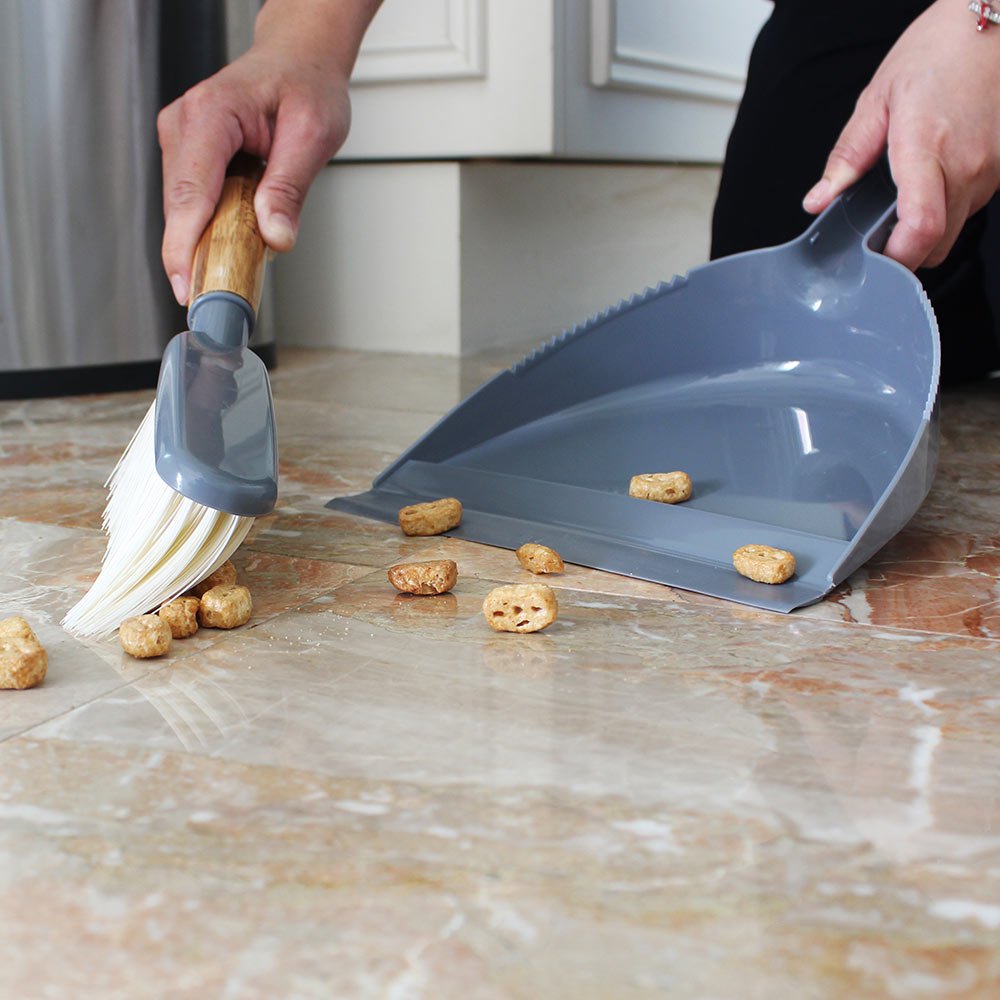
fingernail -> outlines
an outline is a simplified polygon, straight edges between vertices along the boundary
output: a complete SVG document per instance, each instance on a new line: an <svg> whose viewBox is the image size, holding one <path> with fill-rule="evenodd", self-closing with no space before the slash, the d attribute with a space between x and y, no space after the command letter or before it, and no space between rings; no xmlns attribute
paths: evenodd
<svg viewBox="0 0 1000 1000"><path fill-rule="evenodd" d="M814 186L805 196L803 200L803 206L808 212L822 205L830 190L831 185L828 179L824 178L817 182Z"/></svg>
<svg viewBox="0 0 1000 1000"><path fill-rule="evenodd" d="M175 297L181 305L187 305L188 291L188 282L179 274L175 274L170 277L170 283Z"/></svg>
<svg viewBox="0 0 1000 1000"><path fill-rule="evenodd" d="M290 218L280 213L270 215L268 226L270 243L289 248L295 244L297 234L295 227Z"/></svg>

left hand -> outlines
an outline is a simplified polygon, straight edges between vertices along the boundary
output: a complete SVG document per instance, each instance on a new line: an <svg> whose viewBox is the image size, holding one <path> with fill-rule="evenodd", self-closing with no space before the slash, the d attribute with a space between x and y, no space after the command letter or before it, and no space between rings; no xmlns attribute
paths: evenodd
<svg viewBox="0 0 1000 1000"><path fill-rule="evenodd" d="M822 178L804 198L804 209L816 214L875 165L887 145L892 174L898 190L897 205L898 222L885 248L885 254L911 269L936 266L946 258L967 219L987 203L1000 186L1000 25L988 24L984 31L976 32L976 19L963 0L938 0L903 33L860 96L854 112L830 153Z"/></svg>

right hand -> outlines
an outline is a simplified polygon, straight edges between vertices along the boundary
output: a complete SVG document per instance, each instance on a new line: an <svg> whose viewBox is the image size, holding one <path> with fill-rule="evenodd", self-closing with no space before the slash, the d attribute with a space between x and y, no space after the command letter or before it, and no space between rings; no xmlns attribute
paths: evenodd
<svg viewBox="0 0 1000 1000"><path fill-rule="evenodd" d="M885 248L885 254L912 269L937 266L945 260L967 219L984 206L1000 187L1000 106L994 98L1000 85L1000 26L992 25L978 35L974 19L959 4L938 0L916 19L895 44L860 97L856 109L829 156L822 178L806 196L804 207L813 214L826 208L833 199L872 167L887 146L891 171L898 190L898 221Z"/></svg>
<svg viewBox="0 0 1000 1000"><path fill-rule="evenodd" d="M254 200L262 237L271 250L289 251L297 238L300 212L312 181L346 139L350 120L348 81L361 37L378 5L378 0L350 0L343 6L330 2L317 6L301 0L268 0L258 17L254 46L244 55L161 110L157 123L163 161L165 228L161 255L177 301L187 306L191 277L191 263L198 240L216 208L228 163L240 149L268 161Z"/></svg>

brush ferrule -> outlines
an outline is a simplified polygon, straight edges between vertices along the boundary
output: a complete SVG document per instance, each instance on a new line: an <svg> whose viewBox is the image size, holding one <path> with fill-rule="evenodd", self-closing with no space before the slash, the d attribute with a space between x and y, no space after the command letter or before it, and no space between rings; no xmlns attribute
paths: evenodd
<svg viewBox="0 0 1000 1000"><path fill-rule="evenodd" d="M200 296L189 306L188 317L189 328L207 337L222 348L237 348L245 346L253 329L255 317L253 309L245 299L233 293L224 291L211 291Z"/></svg>

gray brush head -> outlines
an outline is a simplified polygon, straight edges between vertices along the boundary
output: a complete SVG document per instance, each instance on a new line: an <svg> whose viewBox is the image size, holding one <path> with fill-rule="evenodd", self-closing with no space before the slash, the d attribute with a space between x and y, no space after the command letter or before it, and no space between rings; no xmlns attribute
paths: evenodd
<svg viewBox="0 0 1000 1000"><path fill-rule="evenodd" d="M173 338L164 352L157 391L155 431L155 461L157 473L171 488L199 504L232 514L257 517L273 510L277 495L277 451L272 399L266 366L247 345L253 312L242 298L223 292L212 292L197 301L188 315L192 329Z"/></svg>

